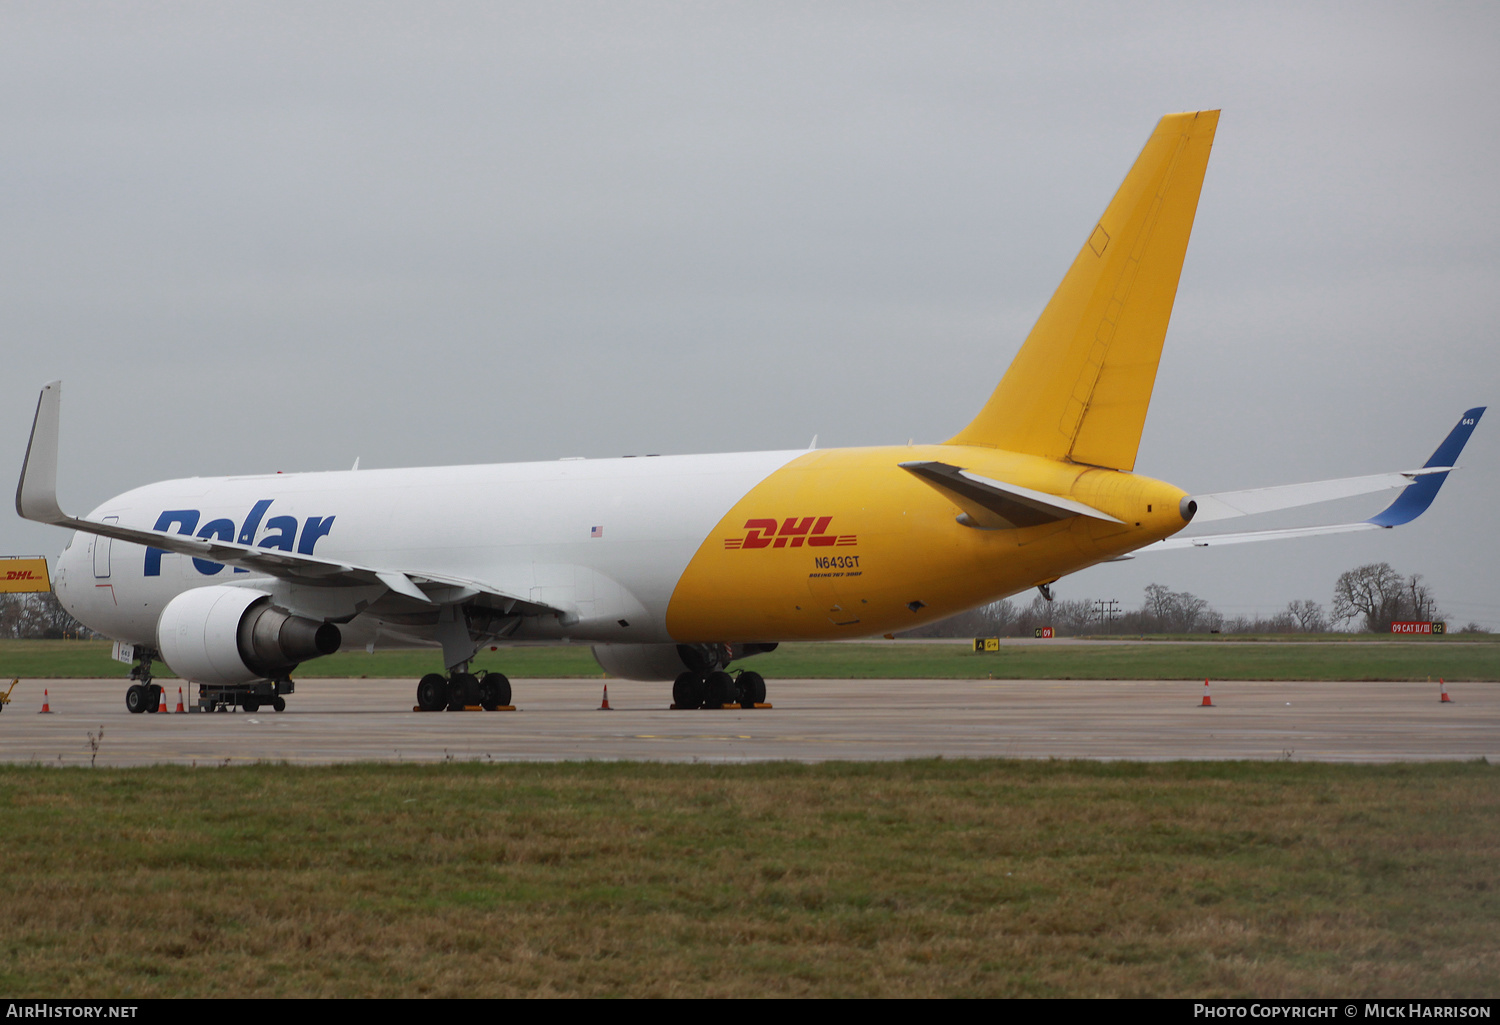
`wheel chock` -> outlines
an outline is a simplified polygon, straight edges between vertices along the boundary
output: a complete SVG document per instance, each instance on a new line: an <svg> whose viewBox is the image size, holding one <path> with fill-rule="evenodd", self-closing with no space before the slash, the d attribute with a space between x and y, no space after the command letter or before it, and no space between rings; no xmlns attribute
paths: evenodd
<svg viewBox="0 0 1500 1025"><path fill-rule="evenodd" d="M488 711L480 705L467 705L462 710L468 712L479 712ZM513 712L517 710L516 706L512 705L506 705L502 706L497 706L493 711L509 711ZM414 712L423 712L424 710L418 705L413 705L411 710ZM446 707L434 711L447 711Z"/></svg>

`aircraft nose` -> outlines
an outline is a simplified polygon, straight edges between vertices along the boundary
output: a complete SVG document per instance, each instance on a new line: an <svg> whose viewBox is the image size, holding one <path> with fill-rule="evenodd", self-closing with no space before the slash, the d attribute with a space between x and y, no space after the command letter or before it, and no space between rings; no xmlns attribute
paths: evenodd
<svg viewBox="0 0 1500 1025"><path fill-rule="evenodd" d="M70 599L82 583L82 576L88 568L82 564L88 552L91 536L76 531L71 537L68 544L55 561L55 570L53 574L53 589L59 600L70 613L74 613L74 602Z"/></svg>

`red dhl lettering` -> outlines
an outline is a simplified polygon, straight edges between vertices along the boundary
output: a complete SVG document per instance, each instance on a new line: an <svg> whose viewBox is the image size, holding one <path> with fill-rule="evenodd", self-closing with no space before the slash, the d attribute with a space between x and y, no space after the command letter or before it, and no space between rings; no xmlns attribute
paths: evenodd
<svg viewBox="0 0 1500 1025"><path fill-rule="evenodd" d="M7 571L6 580L32 580L36 578L33 572L29 570L19 571Z"/></svg>
<svg viewBox="0 0 1500 1025"><path fill-rule="evenodd" d="M743 538L724 538L725 549L743 549L819 547L847 546L857 544L857 535L839 535L826 533L833 517L796 516L779 521L768 518L747 519L745 526L747 533Z"/></svg>

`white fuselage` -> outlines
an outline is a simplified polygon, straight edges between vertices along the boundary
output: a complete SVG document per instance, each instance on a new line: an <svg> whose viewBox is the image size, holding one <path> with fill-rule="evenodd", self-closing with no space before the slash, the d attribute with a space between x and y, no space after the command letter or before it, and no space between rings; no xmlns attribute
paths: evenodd
<svg viewBox="0 0 1500 1025"><path fill-rule="evenodd" d="M780 452L574 460L530 463L183 479L152 484L112 498L91 511L89 519L233 541L366 565L477 580L529 601L569 611L566 617L527 617L511 639L655 643L671 641L665 626L666 607L688 561L729 509L765 477L802 453ZM109 538L76 532L57 563L56 590L64 606L79 620L103 634L140 645L155 646L158 620L168 601L186 590L220 583L266 590L288 605L344 620L345 646L408 646L434 643L434 632L421 616L382 617L360 611L386 590L295 584Z"/></svg>

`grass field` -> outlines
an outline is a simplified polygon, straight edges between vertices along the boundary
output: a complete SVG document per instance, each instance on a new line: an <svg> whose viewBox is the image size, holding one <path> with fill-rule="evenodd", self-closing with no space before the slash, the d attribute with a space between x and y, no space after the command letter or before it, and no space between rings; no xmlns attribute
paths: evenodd
<svg viewBox="0 0 1500 1025"><path fill-rule="evenodd" d="M1365 643L1350 642L1347 635L1337 635L1326 642L1224 639L1187 643L1033 644L1003 647L999 653L976 654L964 645L908 643L790 643L744 664L774 678L1200 679L1327 680L1500 680L1500 637L1364 638ZM108 641L0 641L0 677L53 678L124 677L128 669L110 658ZM586 645L562 647L521 647L481 652L474 667L499 669L515 678L560 678L601 675ZM345 652L303 664L297 677L416 678L441 667L435 650L400 652ZM159 676L171 676L158 662Z"/></svg>
<svg viewBox="0 0 1500 1025"><path fill-rule="evenodd" d="M1492 996L1500 987L1500 785L1500 769L1480 763L1367 767L1289 763L1117 763L929 761L875 764L703 766L619 763L113 770L0 767L1 993L13 996L488 996L565 994L655 996L1300 996Z"/></svg>

